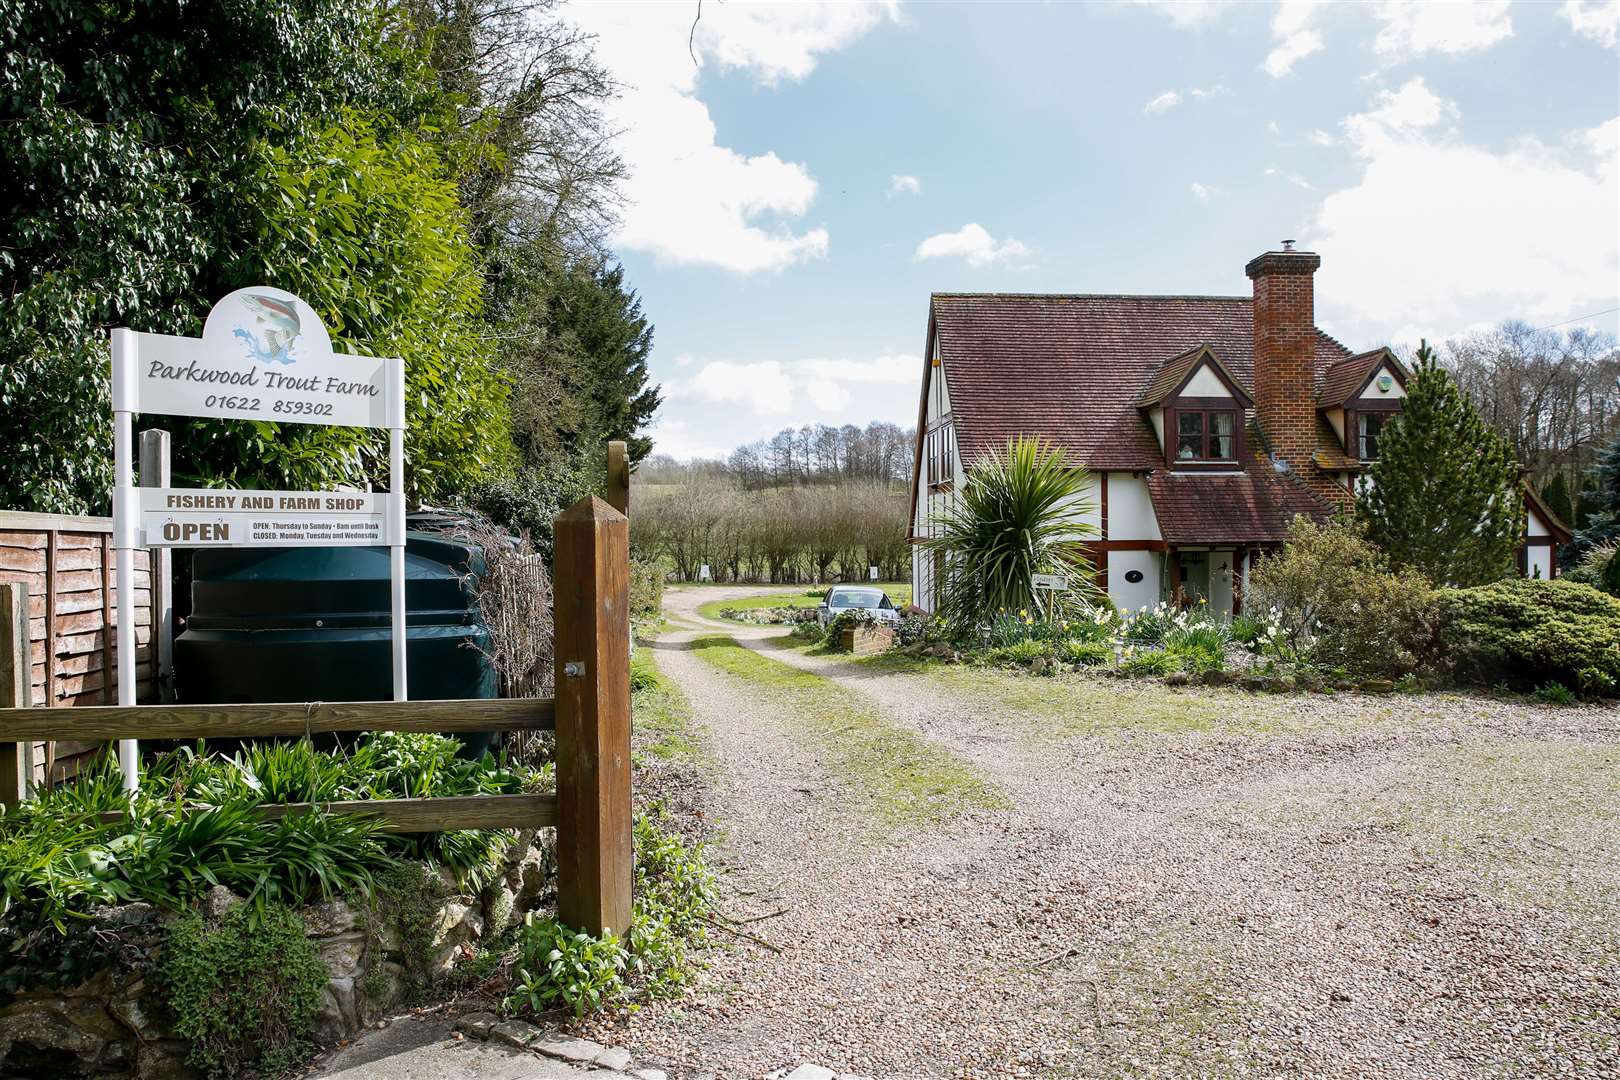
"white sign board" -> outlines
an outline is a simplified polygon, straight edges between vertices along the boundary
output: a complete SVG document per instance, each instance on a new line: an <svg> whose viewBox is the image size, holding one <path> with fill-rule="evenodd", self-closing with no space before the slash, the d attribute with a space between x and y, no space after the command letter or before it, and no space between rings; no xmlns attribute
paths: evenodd
<svg viewBox="0 0 1620 1080"><path fill-rule="evenodd" d="M880 570L878 566L869 566L869 580L875 581L879 580Z"/></svg>
<svg viewBox="0 0 1620 1080"><path fill-rule="evenodd" d="M371 493L314 492L141 488L140 493L141 544L148 547L341 546L387 546L390 542L387 496Z"/></svg>
<svg viewBox="0 0 1620 1080"><path fill-rule="evenodd" d="M1031 587L1036 590L1059 591L1066 591L1068 587L1066 576L1059 574L1033 574L1031 578Z"/></svg>
<svg viewBox="0 0 1620 1080"><path fill-rule="evenodd" d="M229 294L210 311L200 339L151 334L134 334L133 380L120 386L125 400L118 405L130 412L342 426L387 427L391 424L389 378L398 361L333 352L328 333L313 310L292 294L268 287L250 287Z"/></svg>
<svg viewBox="0 0 1620 1080"><path fill-rule="evenodd" d="M114 328L111 337L114 438L114 541L117 548L117 669L119 705L136 704L133 549L142 546L388 546L390 550L390 610L394 700L407 700L404 532L404 361L335 353L320 317L298 297L273 287L255 286L230 293L212 308L198 340ZM134 487L132 421L136 413L389 429L390 492L385 496L335 493L138 489ZM136 740L119 741L119 760L126 790L135 789L138 759Z"/></svg>

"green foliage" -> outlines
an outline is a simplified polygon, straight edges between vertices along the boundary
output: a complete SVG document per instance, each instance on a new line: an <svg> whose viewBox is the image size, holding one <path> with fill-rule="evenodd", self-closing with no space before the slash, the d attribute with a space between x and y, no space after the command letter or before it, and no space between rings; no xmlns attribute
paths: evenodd
<svg viewBox="0 0 1620 1080"><path fill-rule="evenodd" d="M554 519L563 510L585 496L599 493L605 480L605 456L600 447L590 454L578 453L553 460L545 465L529 465L513 473L496 475L470 489L462 498L465 503L500 527L526 535L548 566L554 561Z"/></svg>
<svg viewBox="0 0 1620 1080"><path fill-rule="evenodd" d="M1136 651L1128 649L1120 658L1117 670L1124 675L1140 677L1161 676L1169 673L1180 666L1177 658L1162 650L1150 650Z"/></svg>
<svg viewBox="0 0 1620 1080"><path fill-rule="evenodd" d="M246 906L233 908L211 926L193 911L170 926L160 962L159 976L177 1035L192 1041L187 1062L211 1076L238 1076L250 1069L273 1075L297 1063L306 1051L311 1023L323 1000L328 973L300 918L288 908L272 904L250 919Z"/></svg>
<svg viewBox="0 0 1620 1080"><path fill-rule="evenodd" d="M1417 670L1431 654L1435 611L1432 591L1424 578L1413 571L1391 572L1382 554L1367 541L1360 524L1337 521L1321 527L1301 516L1292 523L1283 550L1259 562L1250 574L1249 599L1259 609L1271 609L1279 630L1273 645L1285 659L1304 660L1366 676L1396 678Z"/></svg>
<svg viewBox="0 0 1620 1080"><path fill-rule="evenodd" d="M1469 586L1498 580L1513 573L1514 558L1524 526L1523 504L1512 446L1488 426L1425 342L1419 349L1416 368L1400 413L1384 428L1369 479L1357 494L1356 516L1366 524L1368 536L1398 568L1415 570L1438 584Z"/></svg>
<svg viewBox="0 0 1620 1080"><path fill-rule="evenodd" d="M1579 561L1592 546L1620 542L1620 433L1600 452L1581 489L1579 529L1565 557L1571 562Z"/></svg>
<svg viewBox="0 0 1620 1080"><path fill-rule="evenodd" d="M446 867L471 888L480 887L494 871L511 834L499 830L414 835L384 833L376 819L314 812L265 821L255 811L259 803L511 793L522 791L526 774L506 768L488 755L477 761L456 756L458 740L434 734L376 733L350 750L318 751L306 742L249 744L228 760L186 747L149 762L134 797L127 795L111 762L0 816L0 882L8 918L29 925L54 925L59 929L93 905L143 899L177 911L219 883L250 899L255 910L277 903L293 906L348 894L367 895L400 857L426 859ZM99 820L105 811L122 812L114 821Z"/></svg>
<svg viewBox="0 0 1620 1080"><path fill-rule="evenodd" d="M1570 571L1563 576L1568 580L1590 585L1614 595L1620 595L1620 561L1615 558L1619 545L1611 541L1592 545Z"/></svg>
<svg viewBox="0 0 1620 1080"><path fill-rule="evenodd" d="M716 899L716 880L702 844L688 844L675 829L663 804L653 804L647 811L637 815L634 825L634 901L629 938L631 972L638 983L654 996L667 995L687 983L695 972L694 948L706 940L705 919L711 916Z"/></svg>
<svg viewBox="0 0 1620 1080"><path fill-rule="evenodd" d="M301 139L337 121L345 108L383 110L409 124L435 110L414 58L393 45L391 16L379 5L327 0L276 0L267 4L195 4L181 17L159 0L113 5L56 0L0 4L0 184L9 194L0 210L0 357L0 446L0 503L15 508L82 513L106 508L111 476L111 425L105 335L111 325L165 333L196 333L209 302L267 272L252 247L259 230L262 148Z"/></svg>
<svg viewBox="0 0 1620 1080"><path fill-rule="evenodd" d="M1554 682L1549 682L1537 688L1532 695L1536 700L1544 704L1561 705L1572 705L1577 701L1575 692L1560 683Z"/></svg>
<svg viewBox="0 0 1620 1080"><path fill-rule="evenodd" d="M1066 465L1062 451L1031 439L1013 439L1003 452L992 452L969 468L963 490L948 502L946 511L934 522L935 535L921 543L943 569L935 610L957 634L975 631L999 611L1043 610L1051 617L1078 615L1085 609L1095 575L1082 542L1095 531L1090 523L1089 476L1084 469ZM1032 574L1061 573L1068 576L1070 589L1040 603L1031 586Z"/></svg>
<svg viewBox="0 0 1620 1080"><path fill-rule="evenodd" d="M662 617L662 599L665 583L665 573L661 565L654 560L632 558L630 565L630 578L629 599L632 622L643 624L656 624Z"/></svg>
<svg viewBox="0 0 1620 1080"><path fill-rule="evenodd" d="M543 1012L557 1006L567 1007L578 1018L621 1000L625 990L624 975L629 956L622 942L611 930L599 938L566 927L553 918L529 912L519 933L518 961L513 973L517 986L504 1001L506 1009L516 1011Z"/></svg>
<svg viewBox="0 0 1620 1080"><path fill-rule="evenodd" d="M1259 620L1247 615L1238 615L1233 618L1230 624L1230 634L1233 640L1252 649L1256 648L1267 626Z"/></svg>
<svg viewBox="0 0 1620 1080"><path fill-rule="evenodd" d="M1113 658L1113 652L1109 645L1101 641L1069 639L1060 643L1056 652L1057 658L1065 662L1081 666L1097 666L1109 663Z"/></svg>
<svg viewBox="0 0 1620 1080"><path fill-rule="evenodd" d="M1047 656L1051 650L1049 642L1032 637L1003 645L994 645L984 651L983 656L986 662L1019 666L1027 666L1037 659Z"/></svg>
<svg viewBox="0 0 1620 1080"><path fill-rule="evenodd" d="M1540 494L1543 502L1562 524L1569 526L1574 520L1574 513L1572 499L1565 472L1559 470L1541 490Z"/></svg>
<svg viewBox="0 0 1620 1080"><path fill-rule="evenodd" d="M1587 585L1565 580L1516 579L1479 587L1441 592L1442 640L1458 678L1486 685L1502 683L1528 688L1550 682L1591 687L1594 693L1609 693L1620 678L1620 600Z"/></svg>

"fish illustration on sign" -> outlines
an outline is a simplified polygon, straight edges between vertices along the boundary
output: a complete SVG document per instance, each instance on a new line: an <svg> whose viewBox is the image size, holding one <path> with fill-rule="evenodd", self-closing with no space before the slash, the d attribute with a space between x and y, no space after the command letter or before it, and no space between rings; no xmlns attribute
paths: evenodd
<svg viewBox="0 0 1620 1080"><path fill-rule="evenodd" d="M264 363L291 365L294 361L289 351L302 330L300 320L294 303L262 294L247 293L241 296L241 304L254 318L260 335L238 325L232 334L246 342L252 358Z"/></svg>

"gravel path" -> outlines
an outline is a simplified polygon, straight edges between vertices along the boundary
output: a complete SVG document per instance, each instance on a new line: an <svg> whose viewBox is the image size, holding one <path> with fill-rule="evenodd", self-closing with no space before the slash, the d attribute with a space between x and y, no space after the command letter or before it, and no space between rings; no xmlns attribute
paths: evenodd
<svg viewBox="0 0 1620 1080"><path fill-rule="evenodd" d="M1072 678L1046 680L958 670L907 674L785 648L779 632L712 623L695 615L698 603L744 592L709 588L667 594L676 629L656 645L659 666L686 690L717 757L712 809L722 831L732 915L775 915L750 925L782 953L741 942L715 954L710 978L684 1000L645 1008L615 1034L643 1058L665 1058L677 1074L752 1077L805 1060L873 1077L1017 1076L1620 1077L1620 716L1611 708L1539 708L1475 697L1259 697ZM797 736L783 695L716 669L689 650L691 640L718 632L868 696L888 717L968 761L1008 797L1009 810L965 813L942 826L873 843L813 746Z"/></svg>

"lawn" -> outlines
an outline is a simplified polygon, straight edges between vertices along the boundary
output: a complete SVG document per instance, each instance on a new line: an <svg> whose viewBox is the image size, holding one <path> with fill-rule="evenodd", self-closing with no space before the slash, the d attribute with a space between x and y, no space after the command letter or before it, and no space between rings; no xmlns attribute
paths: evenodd
<svg viewBox="0 0 1620 1080"><path fill-rule="evenodd" d="M795 591L706 602L698 607L697 612L702 617L712 619L723 619L720 613L721 609L752 610L781 607L810 608L820 604L825 587L815 586ZM903 608L909 605L912 599L912 586L908 583L873 583L885 591L898 608Z"/></svg>

